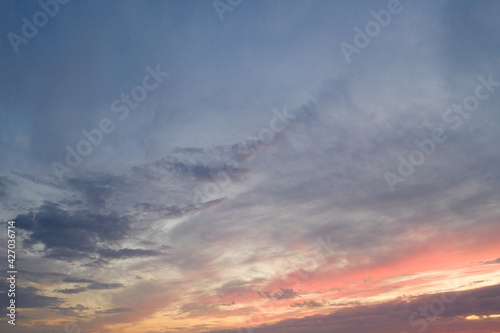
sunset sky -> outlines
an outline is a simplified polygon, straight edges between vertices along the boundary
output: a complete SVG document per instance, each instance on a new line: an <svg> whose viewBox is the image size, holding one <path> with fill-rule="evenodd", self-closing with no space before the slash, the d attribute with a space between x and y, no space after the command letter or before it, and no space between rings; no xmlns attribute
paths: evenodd
<svg viewBox="0 0 500 333"><path fill-rule="evenodd" d="M196 333L417 333L500 333L500 3L496 1L407 0L359 1L337 0L189 0L143 1L57 0L23 1L8 0L0 2L0 222L1 269L7 277L7 221L16 221L16 326L7 323L8 281L0 279L2 311L0 331L22 333Z"/></svg>

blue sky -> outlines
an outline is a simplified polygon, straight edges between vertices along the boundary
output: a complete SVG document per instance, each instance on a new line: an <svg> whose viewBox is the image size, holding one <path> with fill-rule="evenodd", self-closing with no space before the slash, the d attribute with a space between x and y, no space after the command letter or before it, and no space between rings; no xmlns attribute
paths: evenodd
<svg viewBox="0 0 500 333"><path fill-rule="evenodd" d="M16 220L19 281L18 332L52 332L73 325L87 332L233 332L236 328L264 325L255 332L283 332L292 324L300 333L329 331L340 326L343 332L410 332L422 327L429 332L491 332L499 327L500 313L487 303L473 303L485 293L499 298L498 251L500 174L499 131L500 76L498 22L500 7L495 1L234 1L60 1L43 0L54 11L33 37L23 37L23 25L45 15L38 1L4 1L0 6L0 67L0 221ZM453 291L454 298L430 321L413 311ZM381 26L374 17L389 13L391 19ZM346 56L341 45L356 47L358 51ZM218 14L215 4L222 3L232 9ZM75 166L67 161L68 152L80 160ZM26 41L13 46L11 33ZM5 321L8 333L14 328Z"/></svg>

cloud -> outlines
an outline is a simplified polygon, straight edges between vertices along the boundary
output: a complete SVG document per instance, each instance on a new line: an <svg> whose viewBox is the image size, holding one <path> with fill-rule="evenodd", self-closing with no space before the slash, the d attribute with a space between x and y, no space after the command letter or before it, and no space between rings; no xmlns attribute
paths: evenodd
<svg viewBox="0 0 500 333"><path fill-rule="evenodd" d="M136 249L123 248L119 250L107 249L99 249L97 252L102 259L125 259L139 257L153 257L158 256L162 254L162 252L154 250Z"/></svg>
<svg viewBox="0 0 500 333"><path fill-rule="evenodd" d="M124 285L120 283L108 283L94 282L90 284L89 284L87 288L90 289L100 290L107 289L115 289L124 287Z"/></svg>
<svg viewBox="0 0 500 333"><path fill-rule="evenodd" d="M56 292L66 294L75 294L83 292L87 290L87 288L83 287L77 287L79 288L65 289L61 289L55 290Z"/></svg>
<svg viewBox="0 0 500 333"><path fill-rule="evenodd" d="M290 307L320 307L324 306L323 304L313 300L309 300L311 301L304 301L301 303L299 302L290 304Z"/></svg>
<svg viewBox="0 0 500 333"><path fill-rule="evenodd" d="M82 258L87 257L92 253L98 251L98 242L113 242L118 241L124 238L130 229L129 223L129 218L112 213L104 214L99 214L88 210L78 211L71 213L60 208L58 204L48 202L43 205L34 213L18 215L15 219L17 227L30 232L29 238L24 240L24 245L28 248L38 243L45 245L45 256L52 258L61 259Z"/></svg>
<svg viewBox="0 0 500 333"><path fill-rule="evenodd" d="M1 176L0 179L0 198L4 198L8 196L9 188L11 186L16 184L15 182L6 177Z"/></svg>
<svg viewBox="0 0 500 333"><path fill-rule="evenodd" d="M90 283L94 282L93 280L82 278L71 277L67 277L61 280L64 282L71 283Z"/></svg>
<svg viewBox="0 0 500 333"><path fill-rule="evenodd" d="M280 288L280 291L274 293L270 291L266 291L262 292L258 291L258 295L262 298L266 298L271 299L271 298L279 300L284 299L294 298L299 296L300 294L292 289L288 289Z"/></svg>
<svg viewBox="0 0 500 333"><path fill-rule="evenodd" d="M218 205L226 201L228 198L219 198L215 199L202 202L192 203L186 204L182 206L176 205L170 206L162 204L148 203L141 202L134 205L134 207L137 211L137 213L142 215L150 219L161 219L159 218L172 219L179 218L200 212L211 207Z"/></svg>
<svg viewBox="0 0 500 333"><path fill-rule="evenodd" d="M498 259L485 261L479 262L482 264L500 264L500 258L496 258Z"/></svg>
<svg viewBox="0 0 500 333"><path fill-rule="evenodd" d="M55 272L40 271L22 270L18 270L19 273L23 275L23 280L36 283L42 283L42 284L46 283L48 284L60 281L64 278L73 279L66 274ZM67 281L70 282L72 281Z"/></svg>
<svg viewBox="0 0 500 333"><path fill-rule="evenodd" d="M245 3L226 15L223 25L210 2L85 3L61 6L57 19L21 48L21 53L1 52L4 74L0 80L4 98L0 110L0 196L7 209L0 214L17 219L20 265L31 271L22 279L36 286L40 297L47 288L71 299L82 297L83 290L117 287L114 304L135 310L122 316L133 322L182 304L198 316L215 309L197 303L216 304L204 296L220 293L225 305L241 294L236 308L247 301L284 303L285 312L328 311L315 306L324 291L350 280L371 276L378 284L339 294L360 298L391 292L416 292L429 281L385 284L379 279L420 273L473 261L478 272L494 268L496 252L483 249L497 245L498 201L500 186L498 88L456 132L442 118L443 112L474 92L478 76L491 74L499 81L498 5L493 2L432 1L403 4L404 10L347 64L338 47L340 41L352 42L354 26L364 27L372 11L383 9L373 2L321 2L292 0ZM429 137L436 126L444 128L449 139L391 193L382 174L397 170L400 156L407 158L417 141ZM116 128L62 180L54 176L50 164L55 160L64 163L67 145L74 148L103 118L110 118ZM145 67L161 61L161 69L173 73L122 121L109 104L141 83ZM406 299L387 305L386 323L377 319L385 315L369 307L339 313L335 320L347 333L358 319L364 331L391 330L392 314L404 327ZM0 31L20 32L22 17L31 18L40 7L35 4L6 5L7 10L0 11ZM268 143L261 136L284 104L296 116ZM230 174L230 183L210 200L193 200L221 171ZM123 273L123 285L110 277L119 270ZM4 50L12 51L7 37L0 42ZM326 322L314 332L334 327ZM252 299L258 289L262 299ZM48 303L62 300L44 299Z"/></svg>
<svg viewBox="0 0 500 333"><path fill-rule="evenodd" d="M98 311L95 313L104 314L110 314L121 313L130 312L134 310L130 308L112 308L114 309L110 309Z"/></svg>
<svg viewBox="0 0 500 333"><path fill-rule="evenodd" d="M68 288L62 289L58 289L54 292L65 294L76 294L84 292L88 290L99 290L112 289L116 289L124 287L124 285L120 283L106 283L98 282L86 279L70 278L66 279L63 279L63 282L85 283L84 282L90 283L85 287Z"/></svg>
<svg viewBox="0 0 500 333"><path fill-rule="evenodd" d="M334 308L334 312L329 315L320 315L310 316L300 319L292 319L284 320L274 324L254 327L253 331L257 333L271 333L286 332L292 330L298 333L308 333L312 331L323 333L331 332L332 328L345 333L371 332L378 333L397 333L429 326L436 332L447 331L460 328L466 330L483 333L488 332L489 323L485 321L469 321L464 318L470 315L486 316L498 313L498 306L500 299L500 285L493 286L451 293L431 294L412 297L400 297L388 302ZM302 307L311 306L308 302L292 303L291 307ZM424 309L428 316L432 317L432 321L427 321L425 315L418 309ZM440 310L439 314L430 313L429 307ZM211 333L229 333L233 330L222 330L220 331L211 331ZM500 323L498 319L490 319L496 324ZM315 301L312 306L321 305ZM443 308L437 306L436 304L443 304ZM411 315L414 321L408 321Z"/></svg>
<svg viewBox="0 0 500 333"><path fill-rule="evenodd" d="M76 306L62 307L52 307L49 309L56 310L58 314L65 316L70 316L83 317L87 315L87 311L90 309L81 304L77 304Z"/></svg>
<svg viewBox="0 0 500 333"><path fill-rule="evenodd" d="M294 298L298 296L300 294L292 289L287 289L279 288L282 290L274 295L273 297L279 300L282 299Z"/></svg>
<svg viewBox="0 0 500 333"><path fill-rule="evenodd" d="M47 296L40 294L42 290L32 286L26 287L19 285L19 281L17 279L17 284L15 289L15 295L16 307L21 308L44 308L57 306L61 305L64 301L64 299L56 297L51 296ZM2 293L1 299L4 304L8 303L10 298L8 298L9 283L4 279L7 282L1 281L0 284L0 289Z"/></svg>
<svg viewBox="0 0 500 333"><path fill-rule="evenodd" d="M71 178L67 180L67 184L72 188L83 194L89 206L99 208L104 207L108 199L110 199L115 192L120 191L127 191L127 185L124 178L120 176L115 176L103 173L98 173L100 174L89 175L79 178Z"/></svg>
<svg viewBox="0 0 500 333"><path fill-rule="evenodd" d="M253 282L256 282L254 281L232 280L226 282L215 291L220 294L234 294L250 292L252 291Z"/></svg>
<svg viewBox="0 0 500 333"><path fill-rule="evenodd" d="M181 313L192 313L205 314L209 312L217 311L217 309L213 304L203 303L195 303L191 304L185 304L181 305L180 310Z"/></svg>
<svg viewBox="0 0 500 333"><path fill-rule="evenodd" d="M242 177L248 170L239 166L239 163L251 157L255 157L257 150L261 149L265 144L256 139L254 140L247 140L243 142L235 144L205 148L200 148L188 147L175 149L171 154L159 160L139 166L134 166L133 171L151 180L158 180L167 176L171 178L174 174L178 177L192 179L199 181L206 182L213 181L213 179L219 172L225 172L231 177L232 181L241 181Z"/></svg>

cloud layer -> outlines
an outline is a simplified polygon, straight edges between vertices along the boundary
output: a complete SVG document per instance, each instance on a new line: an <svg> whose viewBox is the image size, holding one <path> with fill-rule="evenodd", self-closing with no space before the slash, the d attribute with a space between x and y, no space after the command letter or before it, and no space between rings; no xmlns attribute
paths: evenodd
<svg viewBox="0 0 500 333"><path fill-rule="evenodd" d="M59 4L57 13L15 52L9 38L2 38L0 67L0 222L15 221L19 332L50 332L72 327L91 332L233 332L242 327L257 327L254 332L367 332L410 332L421 328L427 332L491 332L498 326L499 202L500 184L499 125L500 77L498 21L500 7L493 1L401 1L389 24L375 23L395 1L239 1L202 2L190 1L100 3L96 1ZM41 4L6 1L0 5L1 31L23 35L23 24L42 9ZM60 174L54 173L53 162L67 163L69 149L85 151L86 141L91 149L81 162ZM141 91L151 68L170 73L143 97ZM104 119L115 127L98 142L87 135L100 128ZM348 43L359 48L347 63L340 43ZM442 306L444 310L426 317L419 308ZM116 99L130 111L125 119L116 109ZM377 24L381 32L366 31ZM2 292L11 287L2 281ZM3 232L0 244L8 244Z"/></svg>

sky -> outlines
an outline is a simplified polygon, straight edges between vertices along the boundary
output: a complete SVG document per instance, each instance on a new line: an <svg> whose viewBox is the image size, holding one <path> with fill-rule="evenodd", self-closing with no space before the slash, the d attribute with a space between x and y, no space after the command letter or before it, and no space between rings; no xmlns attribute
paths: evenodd
<svg viewBox="0 0 500 333"><path fill-rule="evenodd" d="M1 271L9 278L8 241L15 237L15 296L10 296L13 280L1 279L1 332L173 333L279 333L283 332L394 333L500 333L500 53L500 4L496 1L406 0L396 1L229 0L103 1L59 0L9 1L0 2L0 219ZM7 307L15 300L15 318Z"/></svg>

